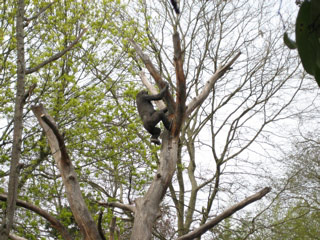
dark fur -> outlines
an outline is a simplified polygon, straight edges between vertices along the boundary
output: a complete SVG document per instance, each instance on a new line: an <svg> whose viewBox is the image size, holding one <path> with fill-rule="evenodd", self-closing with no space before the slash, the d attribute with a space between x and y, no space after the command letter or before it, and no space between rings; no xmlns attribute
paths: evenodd
<svg viewBox="0 0 320 240"><path fill-rule="evenodd" d="M180 13L176 0L170 0L173 7L177 15L178 14Z"/></svg>
<svg viewBox="0 0 320 240"><path fill-rule="evenodd" d="M161 129L155 126L161 121L162 121L165 127L169 130L170 130L171 126L171 122L170 122L165 114L167 112L167 108L158 111L154 110L154 108L151 102L151 101L156 100L161 100L164 96L165 92L168 88L167 84L166 87L162 89L160 93L155 95L148 95L148 91L141 91L137 94L136 99L137 106L139 114L143 122L143 125L146 130L152 135L151 138L151 142L152 142L159 145L161 141L157 140L160 135L161 131Z"/></svg>

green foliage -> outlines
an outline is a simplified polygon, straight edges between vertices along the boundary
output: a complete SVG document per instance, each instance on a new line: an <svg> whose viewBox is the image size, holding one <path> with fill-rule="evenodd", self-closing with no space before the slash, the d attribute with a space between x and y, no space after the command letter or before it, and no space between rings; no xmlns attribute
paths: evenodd
<svg viewBox="0 0 320 240"><path fill-rule="evenodd" d="M297 17L295 33L296 33L296 43L288 37L287 33L284 34L284 41L287 46L291 49L297 48L304 68L306 72L314 76L319 86L320 86L320 1L316 0L307 1L307 0L302 3Z"/></svg>
<svg viewBox="0 0 320 240"><path fill-rule="evenodd" d="M66 198L61 177L48 147L46 138L30 109L31 105L43 103L58 125L60 131L64 133L67 148L76 169L86 203L96 220L99 209L96 201L106 201L111 198L120 201L126 201L144 193L144 185L150 181L154 167L150 161L148 139L136 114L135 97L138 89L134 79L128 79L128 75L136 75L137 70L132 59L127 57L126 51L130 51L127 41L123 41L124 37L132 37L138 42L145 42L137 30L138 25L131 20L124 21L119 14L126 9L119 1L68 1L56 1L35 20L29 22L25 29L25 39L26 69L32 68L69 46L84 28L89 29L78 44L61 58L48 64L35 73L26 76L26 91L31 84L38 83L36 88L25 106L23 145L21 159L22 167L19 184L19 198L34 204L48 211L66 225L76 240L80 239L79 230L75 223ZM0 77L0 119L1 123L0 136L1 192L6 189L8 177L13 127L12 123L16 74L15 1L0 2L1 9L0 36ZM17 208L17 233L28 239L61 239L58 233L42 218L23 208ZM26 19L34 16L39 10L48 5L47 1L29 0L26 5ZM111 219L109 215L103 220L106 227ZM130 195L123 194L130 191Z"/></svg>
<svg viewBox="0 0 320 240"><path fill-rule="evenodd" d="M268 239L276 239L301 240L318 239L318 235L320 224L319 218L320 214L318 210L311 208L310 207L307 202L299 201L292 204L286 208L275 208L272 216L270 225L271 227L271 233L269 233Z"/></svg>
<svg viewBox="0 0 320 240"><path fill-rule="evenodd" d="M288 34L286 33L288 32L285 32L283 38L284 42L289 49L296 49L297 47L297 46L296 42L289 38Z"/></svg>
<svg viewBox="0 0 320 240"><path fill-rule="evenodd" d="M309 74L314 75L320 87L320 40L320 2L315 0L311 1L306 1L302 4L298 14L296 25L296 38L298 49L299 54L303 65L305 69Z"/></svg>

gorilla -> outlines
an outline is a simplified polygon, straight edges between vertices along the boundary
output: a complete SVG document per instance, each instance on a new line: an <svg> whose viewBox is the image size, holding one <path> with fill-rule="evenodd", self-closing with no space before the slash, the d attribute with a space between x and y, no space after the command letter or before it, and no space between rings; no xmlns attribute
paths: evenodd
<svg viewBox="0 0 320 240"><path fill-rule="evenodd" d="M160 93L155 95L149 95L147 91L144 90L139 92L136 97L136 101L139 114L142 120L144 128L152 135L150 141L155 144L160 145L160 140L158 139L159 135L160 137L161 129L155 126L158 124L161 120L168 131L172 130L171 129L171 122L170 122L165 114L167 112L167 108L160 110L156 111L153 106L151 102L151 101L156 100L161 100L164 96L165 92L168 90L168 84L166 84L166 87L162 89Z"/></svg>

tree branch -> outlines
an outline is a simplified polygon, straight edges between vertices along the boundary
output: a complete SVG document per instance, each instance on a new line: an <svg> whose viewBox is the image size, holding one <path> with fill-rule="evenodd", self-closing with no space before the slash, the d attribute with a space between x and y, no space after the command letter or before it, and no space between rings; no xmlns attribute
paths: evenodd
<svg viewBox="0 0 320 240"><path fill-rule="evenodd" d="M22 102L22 104L26 104L25 103L28 98L30 99L31 96L34 89L36 88L37 84L35 83L36 84L32 84L29 88L29 89L24 95Z"/></svg>
<svg viewBox="0 0 320 240"><path fill-rule="evenodd" d="M248 205L258 200L259 200L272 190L271 189L270 187L267 187L253 195L236 204L229 208L213 219L209 221L193 231L189 233L178 238L177 240L189 240L194 239L200 236L223 220L229 217L236 212Z"/></svg>
<svg viewBox="0 0 320 240"><path fill-rule="evenodd" d="M10 236L8 237L12 240L28 240L25 238L21 237L11 233L8 235Z"/></svg>
<svg viewBox="0 0 320 240"><path fill-rule="evenodd" d="M17 52L16 59L17 68L16 77L17 77L13 119L14 123L11 151L11 156L9 177L8 188L8 195L7 204L3 213L2 218L2 222L0 228L0 239L7 240L13 225L16 205L16 201L18 197L18 190L19 172L20 168L18 167L21 156L22 148L23 117L23 103L25 92L25 48L24 37L25 35L23 25L23 20L25 12L25 4L24 0L16 1L16 48Z"/></svg>
<svg viewBox="0 0 320 240"><path fill-rule="evenodd" d="M66 150L66 146L65 145L63 136L60 133L58 129L54 123L44 114L42 114L41 117L44 122L48 125L54 134L59 144L59 150L61 151L62 157L61 159L68 165L70 164L70 159L68 154Z"/></svg>
<svg viewBox="0 0 320 240"><path fill-rule="evenodd" d="M67 229L54 217L47 212L40 208L32 204L18 199L16 205L27 209L30 210L43 217L51 223L52 227L58 231L64 239L69 240L73 240L73 238L69 233ZM5 194L0 194L0 200L2 201L6 201L7 197L7 195ZM14 236L16 237L11 239L19 239L18 236Z"/></svg>
<svg viewBox="0 0 320 240"><path fill-rule="evenodd" d="M149 72L154 79L156 83L161 89L165 87L167 83L164 81L163 81L161 76L159 72L153 64L150 59L147 55L143 53L142 49L140 47L134 40L130 39L129 40L130 42L134 48L141 59L144 63ZM164 97L165 101L167 104L167 105L169 112L174 112L175 106L176 105L171 94L167 91Z"/></svg>
<svg viewBox="0 0 320 240"><path fill-rule="evenodd" d="M103 214L102 210L99 214L98 223L98 230L100 235L102 239L102 240L106 240L105 235L104 237L104 233L102 227L102 218Z"/></svg>
<svg viewBox="0 0 320 240"><path fill-rule="evenodd" d="M29 18L25 18L23 19L27 22L29 22L37 18L45 11L55 3L56 2L51 2L53 3L50 3L45 7L41 9L40 10L38 13L33 16Z"/></svg>
<svg viewBox="0 0 320 240"><path fill-rule="evenodd" d="M186 112L186 116L190 115L195 109L203 103L203 102L208 96L216 81L223 76L226 72L236 60L240 55L241 53L239 52L236 56L229 61L226 65L218 69L216 73L210 78L204 87L201 93L196 97L188 104Z"/></svg>
<svg viewBox="0 0 320 240"><path fill-rule="evenodd" d="M109 207L116 207L121 209L125 211L129 211L134 213L136 210L134 206L132 205L125 204L116 202L98 202L100 206Z"/></svg>
<svg viewBox="0 0 320 240"><path fill-rule="evenodd" d="M48 59L44 61L35 67L33 68L26 69L26 74L30 74L37 71L38 70L44 66L58 59L64 55L66 53L71 50L74 46L75 45L79 42L80 38L84 35L87 30L87 28L85 28L75 40L67 47L62 51L54 55Z"/></svg>
<svg viewBox="0 0 320 240"><path fill-rule="evenodd" d="M147 88L152 95L155 95L159 93L157 89L149 82L144 72L142 70L139 74L140 77L143 83ZM157 106L159 109L163 109L167 107L166 106L165 103L161 100L157 101L154 101Z"/></svg>
<svg viewBox="0 0 320 240"><path fill-rule="evenodd" d="M115 231L116 227L116 218L117 217L113 216L111 222L109 230L110 228L110 238L108 239L113 240L114 240Z"/></svg>
<svg viewBox="0 0 320 240"><path fill-rule="evenodd" d="M176 100L177 105L176 112L175 124L173 124L173 131L175 136L179 134L180 133L180 129L183 123L185 115L186 107L186 81L183 68L183 55L181 49L181 43L179 34L176 30L173 35L174 58L174 62L177 81L176 84L177 85Z"/></svg>

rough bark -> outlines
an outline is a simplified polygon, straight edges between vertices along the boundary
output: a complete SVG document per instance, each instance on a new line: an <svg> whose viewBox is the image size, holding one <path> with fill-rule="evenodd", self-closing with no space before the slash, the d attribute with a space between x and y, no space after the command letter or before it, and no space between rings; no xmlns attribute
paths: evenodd
<svg viewBox="0 0 320 240"><path fill-rule="evenodd" d="M236 212L248 205L258 200L259 200L272 190L268 186L260 191L253 195L234 205L223 212L215 218L209 221L205 224L201 226L193 231L185 235L178 238L177 240L191 240L196 238L200 236L223 220L229 217Z"/></svg>
<svg viewBox="0 0 320 240"><path fill-rule="evenodd" d="M49 222L50 222L51 226L57 230L65 240L72 240L74 239L69 233L66 227L65 227L55 218L47 212L44 210L32 204L21 200L17 200L16 205L27 209L32 211L37 214L43 217ZM0 194L0 200L3 201L7 201L5 200L9 197L8 196L4 194Z"/></svg>
<svg viewBox="0 0 320 240"><path fill-rule="evenodd" d="M18 188L17 190L18 183L19 171L19 163L21 152L22 139L23 121L23 110L25 90L25 67L24 44L24 31L23 27L24 11L25 3L24 5L24 0L19 0L16 18L16 28L17 50L17 73L16 96L15 100L14 123L13 141L12 148L10 169L8 191L7 207L4 214L3 218L3 222L0 231L0 239L4 240L8 239L9 233L12 227L13 223L16 204Z"/></svg>
<svg viewBox="0 0 320 240"><path fill-rule="evenodd" d="M83 199L76 173L73 166L66 149L63 138L59 132L54 121L51 116L49 116L43 106L39 105L40 106L33 106L32 110L37 118L47 137L51 151L58 167L60 171L65 188L68 201L74 217L76 222L78 225L82 234L86 240L97 240L101 239L99 232L95 223Z"/></svg>

